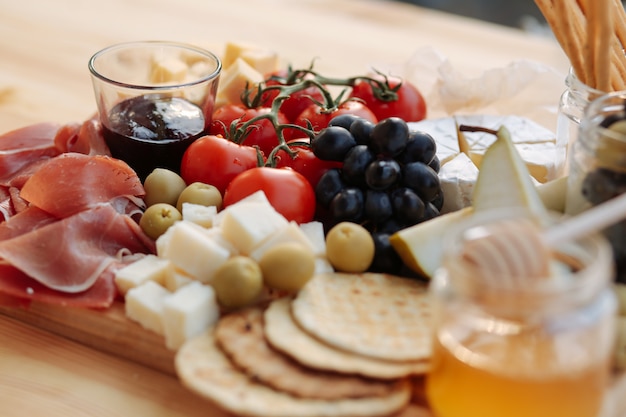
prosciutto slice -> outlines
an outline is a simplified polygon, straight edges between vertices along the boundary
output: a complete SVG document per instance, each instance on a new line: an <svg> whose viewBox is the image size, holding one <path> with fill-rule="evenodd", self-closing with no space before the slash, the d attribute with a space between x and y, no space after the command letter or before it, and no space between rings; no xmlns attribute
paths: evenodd
<svg viewBox="0 0 626 417"><path fill-rule="evenodd" d="M118 295L117 289L113 279L115 268L120 266L113 265L105 270L99 279L88 290L78 293L66 293L53 290L32 279L22 271L7 263L0 263L0 305L26 308L32 300L44 303L85 308L109 308Z"/></svg>
<svg viewBox="0 0 626 417"><path fill-rule="evenodd" d="M59 131L54 139L56 146L60 152L65 153L74 152L89 155L105 155L110 156L110 151L104 139L102 131L102 126L96 115L93 117L83 122L82 124L76 123L64 125Z"/></svg>
<svg viewBox="0 0 626 417"><path fill-rule="evenodd" d="M36 161L53 157L60 154L60 150L56 147L54 139L61 126L54 123L39 123L11 131L0 136L0 183L5 183L11 180L14 174Z"/></svg>
<svg viewBox="0 0 626 417"><path fill-rule="evenodd" d="M116 261L121 261L124 254L153 252L154 248L136 223L129 216L119 213L109 204L102 204L92 209L83 211L58 221L45 225L34 230L0 242L0 256L9 264L18 269L34 280L49 288L68 293L77 293L86 290L96 283L103 272Z"/></svg>
<svg viewBox="0 0 626 417"><path fill-rule="evenodd" d="M145 191L136 173L125 162L106 156L92 156L76 153L65 153L44 163L26 182L21 189L21 197L33 205L59 218L67 217L102 203L111 201L122 196L127 196L131 198L144 195Z"/></svg>

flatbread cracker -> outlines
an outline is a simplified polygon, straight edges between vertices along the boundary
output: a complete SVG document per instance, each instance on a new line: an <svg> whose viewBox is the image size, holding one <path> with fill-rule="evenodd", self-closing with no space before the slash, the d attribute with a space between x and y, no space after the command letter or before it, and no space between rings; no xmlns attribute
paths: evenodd
<svg viewBox="0 0 626 417"><path fill-rule="evenodd" d="M234 366L217 345L212 330L186 342L179 350L175 359L176 370L183 385L197 394L212 401L227 411L241 416L254 417L369 417L385 416L400 411L408 404L411 394L411 388L409 382L404 382L388 395L369 398L336 400L336 401L315 400L298 398L276 390L255 381Z"/></svg>
<svg viewBox="0 0 626 417"><path fill-rule="evenodd" d="M287 356L272 348L266 341L264 334L263 309L256 307L237 311L223 317L216 325L215 336L218 345L234 364L256 380L275 389L300 397L314 399L335 400L345 398L356 398L388 395L392 391L396 389L397 381L387 381L368 379L354 375L348 375L321 371L305 367Z"/></svg>
<svg viewBox="0 0 626 417"><path fill-rule="evenodd" d="M338 349L327 344L311 336L295 323L291 314L291 298L282 298L271 303L264 314L265 322L264 330L267 341L274 348L280 351L306 366L314 368L361 375L372 378L391 379L412 375L423 374L429 370L430 364L428 360L406 361L390 361L373 358Z"/></svg>
<svg viewBox="0 0 626 417"><path fill-rule="evenodd" d="M418 281L385 274L368 273L360 274L327 273L316 275L299 291L292 303L292 312L294 319L304 330L327 343L340 349L384 360L422 360L430 358L432 347L432 326L430 297L427 292L427 285Z"/></svg>

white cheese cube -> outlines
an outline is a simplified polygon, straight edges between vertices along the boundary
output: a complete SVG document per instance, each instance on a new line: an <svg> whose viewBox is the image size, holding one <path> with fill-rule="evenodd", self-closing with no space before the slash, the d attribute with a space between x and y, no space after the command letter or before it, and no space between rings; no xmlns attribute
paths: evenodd
<svg viewBox="0 0 626 417"><path fill-rule="evenodd" d="M200 334L217 321L219 317L219 308L213 288L208 285L204 285L199 282L195 281L181 288L167 297L164 302L164 333L166 345L169 349L176 350L188 339Z"/></svg>
<svg viewBox="0 0 626 417"><path fill-rule="evenodd" d="M182 203L182 214L183 220L191 222L207 228L211 227L213 224L213 219L217 214L217 206L206 206L198 204L188 203Z"/></svg>
<svg viewBox="0 0 626 417"><path fill-rule="evenodd" d="M188 65L180 59L168 59L166 60L161 60L154 62L150 78L153 83L165 83L180 82L184 81L187 75Z"/></svg>
<svg viewBox="0 0 626 417"><path fill-rule="evenodd" d="M310 251L313 252L315 248L307 236L296 222L289 222L286 226L275 232L253 250L251 252L249 256L258 262L266 252L277 244L293 242L302 245Z"/></svg>
<svg viewBox="0 0 626 417"><path fill-rule="evenodd" d="M163 258L167 258L167 253L169 249L171 237L173 233L173 227L169 227L162 235L158 237L155 243L157 256Z"/></svg>
<svg viewBox="0 0 626 417"><path fill-rule="evenodd" d="M318 221L311 221L313 222L303 223L299 226L313 246L313 253L317 256L326 256L326 243L323 223Z"/></svg>
<svg viewBox="0 0 626 417"><path fill-rule="evenodd" d="M213 239L205 233L205 229L193 223L184 221L180 221L170 227L172 233L169 239L169 245L166 251L166 256L172 263L176 267L195 279L205 283L210 282L214 273L231 255L229 250L221 246Z"/></svg>
<svg viewBox="0 0 626 417"><path fill-rule="evenodd" d="M169 260L160 258L154 255L146 255L146 256L128 265L116 272L115 277L115 282L120 293L124 295L132 288L136 287L149 280L155 281L160 284L164 284L165 278L169 273L171 268L171 264Z"/></svg>
<svg viewBox="0 0 626 417"><path fill-rule="evenodd" d="M164 283L165 288L172 292L176 291L182 287L192 282L196 282L193 278L188 275L184 272L176 268L170 268L170 273L167 274L165 278Z"/></svg>
<svg viewBox="0 0 626 417"><path fill-rule="evenodd" d="M163 324L164 300L170 293L164 287L153 281L148 281L141 285L130 289L127 293L125 299L125 313L128 318L138 323L143 327L156 333L162 335L164 331Z"/></svg>
<svg viewBox="0 0 626 417"><path fill-rule="evenodd" d="M218 245L224 248L230 252L230 256L234 256L240 254L239 250L224 236L222 227L213 227L211 228L205 229L204 233L210 238L215 241Z"/></svg>
<svg viewBox="0 0 626 417"><path fill-rule="evenodd" d="M253 203L232 205L223 210L224 216L221 220L221 225L223 236L233 244L241 254L248 255L260 244L274 233L280 230L288 225L288 221L270 205L262 203L251 202Z"/></svg>
<svg viewBox="0 0 626 417"><path fill-rule="evenodd" d="M221 224L221 220L229 209L235 206L246 204L254 202L265 204L271 206L271 205L266 195L263 191L257 191L235 203L234 203L227 208L219 212L218 213L213 220L213 227L219 227Z"/></svg>

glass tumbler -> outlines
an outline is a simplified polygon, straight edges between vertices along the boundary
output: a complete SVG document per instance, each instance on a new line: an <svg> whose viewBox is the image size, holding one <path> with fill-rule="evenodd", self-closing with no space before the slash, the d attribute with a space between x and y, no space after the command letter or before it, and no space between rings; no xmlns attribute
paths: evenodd
<svg viewBox="0 0 626 417"><path fill-rule="evenodd" d="M108 47L94 54L88 63L104 137L112 156L125 161L134 169L142 180L155 168L160 167L179 172L182 155L192 142L205 134L211 121L222 65L220 59L211 52L188 44L159 41L140 41L119 44Z"/></svg>
<svg viewBox="0 0 626 417"><path fill-rule="evenodd" d="M432 369L426 377L426 394L435 417L597 417L602 406L605 390L609 382L615 335L616 299L610 285L613 271L609 244L602 236L594 235L557 247L550 259L552 272L546 277L513 277L517 285L506 284L511 277L488 275L461 257L460 252L468 231L490 222L527 215L507 210L497 210L472 217L446 237L442 266L430 284L434 301L435 321Z"/></svg>

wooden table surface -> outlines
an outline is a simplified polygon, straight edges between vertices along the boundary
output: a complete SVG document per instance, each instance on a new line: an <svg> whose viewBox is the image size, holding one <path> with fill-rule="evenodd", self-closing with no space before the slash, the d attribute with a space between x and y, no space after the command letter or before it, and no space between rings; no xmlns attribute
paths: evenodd
<svg viewBox="0 0 626 417"><path fill-rule="evenodd" d="M411 5L380 0L227 0L109 0L105 1L59 0L52 2L41 0L16 1L0 0L0 132L43 121L70 122L84 120L96 111L86 62L94 52L113 43L130 40L161 39L191 42L212 48L218 53L227 41L247 41L273 49L294 65L308 65L314 57L319 71L339 76L365 73L374 62L403 63L419 48L431 47L450 59L454 65L471 73L479 73L494 67L502 67L516 59L532 59L565 71L568 65L561 50L552 39L534 37L516 30L422 9ZM226 415L182 388L176 378L35 328L0 314L0 417L42 416L86 416L185 417Z"/></svg>

